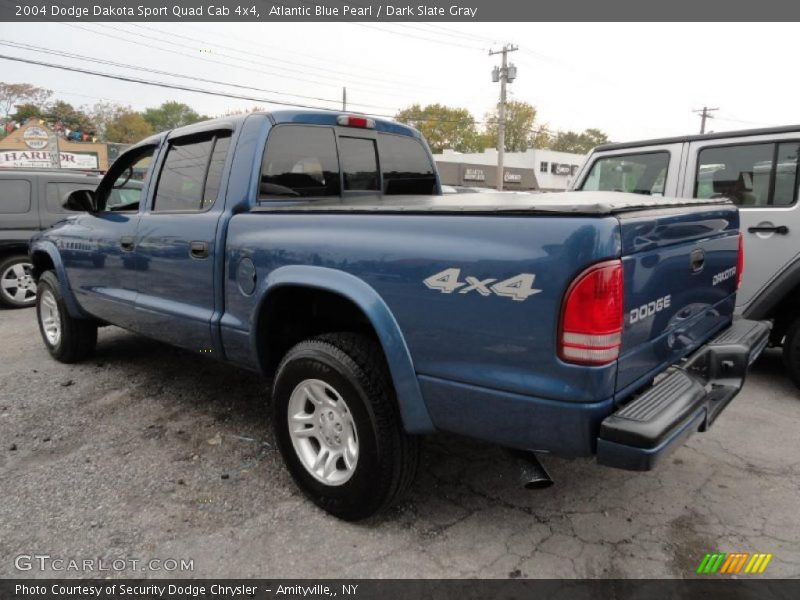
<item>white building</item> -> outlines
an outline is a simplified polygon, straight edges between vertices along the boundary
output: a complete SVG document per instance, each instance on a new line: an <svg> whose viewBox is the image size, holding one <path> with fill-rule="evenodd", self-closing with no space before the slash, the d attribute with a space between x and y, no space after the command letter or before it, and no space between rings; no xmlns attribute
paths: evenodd
<svg viewBox="0 0 800 600"><path fill-rule="evenodd" d="M539 189L545 191L561 191L566 190L571 180L585 160L587 155L562 152L545 149L530 149L523 152L505 152L504 157L504 168L524 172L522 179L527 189ZM490 148L481 153L461 153L447 148L442 153L432 155L439 168L443 184L450 185L483 186L492 187L495 173L490 169L497 166L497 149ZM467 165L486 167L488 171L484 169L468 168ZM462 165L462 168L454 168L455 165ZM505 180L509 183L508 173Z"/></svg>

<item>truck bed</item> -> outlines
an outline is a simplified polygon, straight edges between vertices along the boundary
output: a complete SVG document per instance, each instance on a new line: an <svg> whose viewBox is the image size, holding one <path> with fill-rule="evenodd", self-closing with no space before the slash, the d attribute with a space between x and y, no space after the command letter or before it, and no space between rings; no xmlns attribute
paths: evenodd
<svg viewBox="0 0 800 600"><path fill-rule="evenodd" d="M576 192L524 194L491 193L470 195L426 196L392 196L364 195L326 200L307 199L272 201L261 201L252 212L291 212L324 213L335 212L358 213L450 214L457 213L482 214L539 214L604 216L633 211L683 209L713 205L732 205L727 198L713 199L666 198L616 192Z"/></svg>

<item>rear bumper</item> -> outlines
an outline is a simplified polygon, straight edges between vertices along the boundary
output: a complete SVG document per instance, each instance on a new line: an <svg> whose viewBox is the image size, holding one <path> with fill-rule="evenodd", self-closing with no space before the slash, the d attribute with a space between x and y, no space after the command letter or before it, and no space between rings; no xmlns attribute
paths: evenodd
<svg viewBox="0 0 800 600"><path fill-rule="evenodd" d="M649 389L601 422L597 444L597 459L600 464L630 470L651 470L661 458L676 448L690 435L696 431L705 431L741 389L748 368L762 352L768 341L770 328L769 323L742 319L736 321L711 341L696 351L682 363L671 368Z"/></svg>

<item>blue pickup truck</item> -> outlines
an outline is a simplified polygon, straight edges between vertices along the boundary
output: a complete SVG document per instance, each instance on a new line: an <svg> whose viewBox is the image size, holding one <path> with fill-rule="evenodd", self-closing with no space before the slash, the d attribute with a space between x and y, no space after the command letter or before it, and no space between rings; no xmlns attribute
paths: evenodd
<svg viewBox="0 0 800 600"><path fill-rule="evenodd" d="M45 346L58 361L76 362L94 351L98 326L111 324L264 374L272 380L272 427L285 463L300 488L320 507L346 520L365 518L393 502L414 480L420 435L447 430L521 451L574 457L595 455L602 465L646 471L689 434L708 427L740 389L747 369L768 342L768 324L732 318L742 261L737 208L725 200L664 199L609 192L520 195L443 196L430 152L418 132L399 124L350 115L285 111L208 121L145 139L118 158L96 190L76 190L63 199L77 213L34 238L29 252L38 284L37 316Z"/></svg>

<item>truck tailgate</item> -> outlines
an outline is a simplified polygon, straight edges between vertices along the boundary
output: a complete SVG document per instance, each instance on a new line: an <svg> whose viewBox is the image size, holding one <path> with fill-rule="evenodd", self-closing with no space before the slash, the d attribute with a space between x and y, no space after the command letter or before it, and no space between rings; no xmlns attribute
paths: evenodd
<svg viewBox="0 0 800 600"><path fill-rule="evenodd" d="M738 214L734 207L714 205L670 210L652 210L620 214L621 234L625 295L625 314L616 386L617 398L622 399L649 381L667 366L682 359L731 322L734 309L739 249Z"/></svg>

